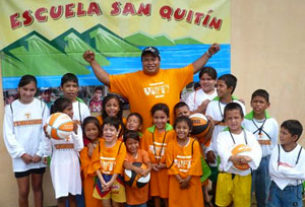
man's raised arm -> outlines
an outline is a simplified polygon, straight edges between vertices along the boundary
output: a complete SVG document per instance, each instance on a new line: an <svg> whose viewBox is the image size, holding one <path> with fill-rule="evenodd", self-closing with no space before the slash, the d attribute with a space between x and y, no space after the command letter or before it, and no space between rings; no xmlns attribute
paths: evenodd
<svg viewBox="0 0 305 207"><path fill-rule="evenodd" d="M109 86L110 84L110 80L109 75L98 63L95 59L95 53L92 51L88 50L84 52L83 57L91 66L93 69L95 75L98 79L100 81L106 85Z"/></svg>
<svg viewBox="0 0 305 207"><path fill-rule="evenodd" d="M192 63L193 65L194 70L194 74L196 73L208 62L209 58L220 50L220 48L219 44L215 43L213 44L212 44L208 50L208 51L205 52L202 56Z"/></svg>

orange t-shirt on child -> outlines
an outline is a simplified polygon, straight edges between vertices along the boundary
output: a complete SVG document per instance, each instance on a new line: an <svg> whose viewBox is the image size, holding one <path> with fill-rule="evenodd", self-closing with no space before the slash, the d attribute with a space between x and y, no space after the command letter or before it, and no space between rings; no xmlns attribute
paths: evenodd
<svg viewBox="0 0 305 207"><path fill-rule="evenodd" d="M131 187L127 185L125 185L125 188L127 200L127 204L130 205L138 205L146 203L148 199L149 195L149 184L146 184L146 185L140 188L136 187ZM125 160L131 163L138 162L147 164L151 162L150 161L148 154L145 150L141 149L138 149L137 156L135 159L131 154L127 153Z"/></svg>

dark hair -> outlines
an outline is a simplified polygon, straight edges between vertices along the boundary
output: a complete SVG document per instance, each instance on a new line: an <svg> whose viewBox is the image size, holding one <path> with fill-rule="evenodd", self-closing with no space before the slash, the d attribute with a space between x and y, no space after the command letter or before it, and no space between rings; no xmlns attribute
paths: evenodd
<svg viewBox="0 0 305 207"><path fill-rule="evenodd" d="M52 104L51 109L51 114L58 112L63 112L68 106L72 105L72 101L71 100L64 97L59 97L61 98L56 99L54 103Z"/></svg>
<svg viewBox="0 0 305 207"><path fill-rule="evenodd" d="M82 124L82 128L84 135L84 137L86 137L85 132L85 128L87 124L92 123L98 128L98 136L100 137L102 136L102 132L100 124L97 118L92 116L88 116L90 117L86 117L83 122Z"/></svg>
<svg viewBox="0 0 305 207"><path fill-rule="evenodd" d="M232 87L232 91L231 93L232 95L236 87L237 83L237 79L234 75L230 74L225 74L221 76L217 79L219 80L223 80L227 86L227 88L228 88Z"/></svg>
<svg viewBox="0 0 305 207"><path fill-rule="evenodd" d="M63 75L61 79L61 86L62 88L64 84L70 81L76 83L78 85L79 85L78 83L78 79L76 75L72 73L67 73Z"/></svg>
<svg viewBox="0 0 305 207"><path fill-rule="evenodd" d="M288 120L284 121L281 125L281 128L283 128L289 131L289 132L292 136L297 135L298 139L299 139L302 133L303 129L302 124L297 120Z"/></svg>
<svg viewBox="0 0 305 207"><path fill-rule="evenodd" d="M174 129L175 129L178 123L182 122L186 122L189 128L189 129L191 133L192 127L192 123L191 119L185 116L183 116L176 118L176 119L174 123Z"/></svg>
<svg viewBox="0 0 305 207"><path fill-rule="evenodd" d="M18 85L18 89L19 88L24 86L32 82L34 82L34 83L37 89L37 78L36 80L35 76L31 75L24 75L24 77L23 75L19 81Z"/></svg>
<svg viewBox="0 0 305 207"><path fill-rule="evenodd" d="M159 110L164 112L167 116L168 118L169 116L169 108L166 104L162 103L158 103L154 105L151 109L151 116L153 116L155 112Z"/></svg>
<svg viewBox="0 0 305 207"><path fill-rule="evenodd" d="M201 86L199 82L194 82L193 87L194 90L196 90L200 88L201 88Z"/></svg>
<svg viewBox="0 0 305 207"><path fill-rule="evenodd" d="M107 125L114 126L118 132L120 128L120 122L121 124L120 120L115 117L106 117L103 121L102 130L106 124Z"/></svg>
<svg viewBox="0 0 305 207"><path fill-rule="evenodd" d="M102 115L103 121L107 116L108 118L108 114L106 112L106 105L108 101L112 99L116 99L117 100L119 105L119 109L118 113L116 117L117 118L122 122L123 109L123 105L119 97L115 94L109 94L103 99L102 106Z"/></svg>
<svg viewBox="0 0 305 207"><path fill-rule="evenodd" d="M176 105L175 103L174 109L174 113L176 113L176 110L180 108L186 106L189 110L189 107L185 102L182 101L178 102Z"/></svg>
<svg viewBox="0 0 305 207"><path fill-rule="evenodd" d="M124 133L124 142L126 142L128 138L129 139L133 139L139 141L140 141L140 137L138 132L133 130L126 130Z"/></svg>
<svg viewBox="0 0 305 207"><path fill-rule="evenodd" d="M103 93L103 87L101 86L97 86L96 88L95 86L94 92L98 91L96 90L101 90Z"/></svg>
<svg viewBox="0 0 305 207"><path fill-rule="evenodd" d="M241 105L237 103L234 102L230 102L232 103L228 103L225 107L224 112L224 119L226 119L226 113L229 111L235 110L239 110L240 114L243 119L244 115Z"/></svg>
<svg viewBox="0 0 305 207"><path fill-rule="evenodd" d="M142 117L139 113L135 112L133 112L129 114L126 119L128 122L128 119L132 116L136 116L139 120L141 126L143 123L143 118Z"/></svg>
<svg viewBox="0 0 305 207"><path fill-rule="evenodd" d="M257 90L253 92L251 99L251 101L256 97L258 96L264 98L269 104L269 94L266 90L262 89L257 89Z"/></svg>
<svg viewBox="0 0 305 207"><path fill-rule="evenodd" d="M218 79L217 78L217 72L213 67L207 66L205 67L204 67L200 70L199 75L199 79L201 78L203 74L207 74L209 76L214 80Z"/></svg>

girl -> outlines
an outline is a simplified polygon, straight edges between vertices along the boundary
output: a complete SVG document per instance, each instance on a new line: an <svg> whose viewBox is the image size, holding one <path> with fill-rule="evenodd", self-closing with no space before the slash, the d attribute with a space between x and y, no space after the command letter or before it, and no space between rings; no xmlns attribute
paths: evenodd
<svg viewBox="0 0 305 207"><path fill-rule="evenodd" d="M127 117L126 122L126 127L125 125L126 130L133 130L138 132L140 137L140 138L144 135L141 132L142 129L143 119L141 115L139 113L133 112L134 113L130 113Z"/></svg>
<svg viewBox="0 0 305 207"><path fill-rule="evenodd" d="M83 149L80 153L80 156L82 173L84 192L85 202L86 206L90 207L91 206L100 207L102 206L100 200L96 199L92 196L94 183L95 181L95 176L92 176L88 175L88 168L91 161L92 154L98 143L102 133L100 125L98 121L95 117L87 117L83 122L83 126L84 138L85 138L90 141Z"/></svg>
<svg viewBox="0 0 305 207"><path fill-rule="evenodd" d="M49 139L47 152L48 156L52 154L50 166L51 176L57 202L59 207L65 206L66 201L69 201L70 207L76 207L75 195L80 195L82 190L81 181L79 159L79 152L83 147L83 140L82 131L80 127L75 122L74 131L68 139L61 140ZM51 108L51 113L60 112L65 113L71 117L72 120L73 114L73 109L71 100L64 98L58 98L54 103Z"/></svg>
<svg viewBox="0 0 305 207"><path fill-rule="evenodd" d="M169 109L167 105L162 103L158 103L153 106L151 110L151 114L153 119L153 126L146 129L146 131L144 132L141 144L142 149L146 150L149 154L150 159L152 163L152 168L150 186L150 196L154 197L155 207L161 207L160 198L164 199L166 206L167 206L168 190L168 175L166 165L165 154L168 141L169 141L168 136L172 130L172 126L167 123L169 119Z"/></svg>
<svg viewBox="0 0 305 207"><path fill-rule="evenodd" d="M166 156L166 162L169 169L168 172L170 176L169 179L169 207L183 207L187 206L198 207L203 207L203 200L200 177L202 175L200 146L198 142L194 139L189 137L189 133L191 132L192 123L190 119L184 116L177 118L174 125L175 133L171 134L175 139L171 139L168 145Z"/></svg>
<svg viewBox="0 0 305 207"><path fill-rule="evenodd" d="M44 154L44 146L46 138L43 130L43 126L49 114L49 110L43 102L34 97L37 90L37 81L35 77L31 75L24 75L20 80L18 86L18 99L5 107L5 112L3 126L3 135L6 147L12 158L13 170L17 179L18 191L18 200L19 206L28 206L28 200L30 181L31 176L32 183L31 183L33 191L35 207L41 207L43 202L43 198L42 181L45 170L45 166L41 159Z"/></svg>
<svg viewBox="0 0 305 207"><path fill-rule="evenodd" d="M127 155L124 162L124 168L126 169L135 171L138 174L142 176L147 176L147 175L151 170L151 165L148 154L145 150L141 149L139 149L139 145L140 139L138 131L128 130L124 133L124 140L127 150ZM149 188L147 183L146 185L140 188L136 187L133 187L126 185L126 187L127 207L147 207L146 203L148 199L149 193ZM135 162L139 163L143 163L145 164L147 168L145 170L140 167L136 167L136 166L132 164Z"/></svg>
<svg viewBox="0 0 305 207"><path fill-rule="evenodd" d="M103 120L107 117L113 117L117 118L120 122L119 137L122 135L124 127L124 125L126 122L126 121L123 117L123 105L118 96L114 94L109 94L103 99L102 110L102 114L99 116L97 118L101 126L102 124L103 126Z"/></svg>
<svg viewBox="0 0 305 207"><path fill-rule="evenodd" d="M93 197L97 198L102 200L103 207L118 207L120 202L121 203L126 201L124 184L122 185L123 180L121 175L123 168L123 164L126 154L126 148L124 144L117 139L119 132L120 121L113 117L108 117L104 119L103 128L103 139L100 139L98 145L93 152L92 156L92 160L88 170L88 175L97 175L98 179L96 180L97 182L93 192Z"/></svg>

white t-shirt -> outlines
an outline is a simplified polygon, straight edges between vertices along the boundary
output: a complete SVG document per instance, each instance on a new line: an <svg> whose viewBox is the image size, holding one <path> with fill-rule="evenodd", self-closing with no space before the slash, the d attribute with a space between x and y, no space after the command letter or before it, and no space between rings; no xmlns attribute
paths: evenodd
<svg viewBox="0 0 305 207"><path fill-rule="evenodd" d="M259 165L261 160L262 154L261 148L254 135L246 130L241 130L243 131L239 134L235 134L231 133L227 130L228 131L223 131L218 134L216 146L217 152L220 157L220 160L219 171L222 171L243 176L245 176L251 173L251 169L244 170L240 170L234 167L233 162L228 160L232 155L232 149L236 146L240 144L244 144L251 148L251 150L247 155L252 158L252 161L247 164L251 167L250 168L254 170L258 168Z"/></svg>
<svg viewBox="0 0 305 207"><path fill-rule="evenodd" d="M282 190L289 185L298 185L302 183L305 179L305 152L303 148L298 144L292 151L286 152L280 144L273 149L270 160L269 167L269 171L271 180L275 182L278 187ZM280 157L279 155L280 152Z"/></svg>
<svg viewBox="0 0 305 207"><path fill-rule="evenodd" d="M81 122L82 123L85 118L91 115L88 106L84 103L78 101L74 101L72 105L73 107L73 120L77 120Z"/></svg>
<svg viewBox="0 0 305 207"><path fill-rule="evenodd" d="M206 93L201 89L200 89L191 93L188 97L186 101L186 103L189 107L190 111L194 111L206 100L212 100L217 96L217 92L215 88L214 91L212 94L208 94Z"/></svg>

